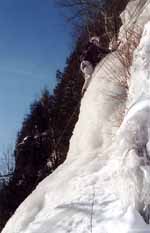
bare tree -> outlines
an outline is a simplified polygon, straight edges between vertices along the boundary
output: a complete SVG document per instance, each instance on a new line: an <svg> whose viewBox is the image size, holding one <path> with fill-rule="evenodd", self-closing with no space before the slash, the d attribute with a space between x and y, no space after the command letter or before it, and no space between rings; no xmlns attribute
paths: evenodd
<svg viewBox="0 0 150 233"><path fill-rule="evenodd" d="M59 7L63 9L68 13L67 18L68 21L71 22L75 29L75 30L80 31L78 30L79 28L81 32L85 31L88 37L95 36L93 35L100 36L102 46L108 46L109 42L113 40L116 40L119 28L121 23L120 18L120 13L124 8L128 0L75 0L56 0Z"/></svg>
<svg viewBox="0 0 150 233"><path fill-rule="evenodd" d="M1 166L0 177L1 181L3 179L8 179L12 176L14 168L14 155L13 157L14 153L13 148L11 145L9 145L6 150L5 153L4 151L1 157Z"/></svg>
<svg viewBox="0 0 150 233"><path fill-rule="evenodd" d="M92 21L97 18L100 12L103 7L103 1L101 0L92 0L94 1L88 0L67 0L65 1L61 0L57 0L57 5L63 9L68 8L68 13L67 17L68 21L75 22L75 24L82 24L87 25L87 23Z"/></svg>

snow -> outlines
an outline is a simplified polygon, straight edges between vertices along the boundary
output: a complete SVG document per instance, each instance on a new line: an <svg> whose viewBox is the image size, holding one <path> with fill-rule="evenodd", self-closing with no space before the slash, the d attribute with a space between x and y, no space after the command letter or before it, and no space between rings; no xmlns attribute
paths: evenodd
<svg viewBox="0 0 150 233"><path fill-rule="evenodd" d="M118 57L117 52L110 54L99 63L93 74L91 82L81 102L79 119L75 127L70 143L70 147L66 161L60 166L49 176L40 183L35 190L21 205L13 216L8 222L2 233L111 233L146 233L150 232L150 225L146 223L140 213L147 215L150 202L150 169L149 165L150 149L150 86L150 21L145 26L145 28L140 43L134 54L133 63L131 69L131 76L129 87L128 97L126 97L126 89L120 81L124 76L123 66ZM146 23L143 12L146 12L146 19L148 19L146 8L141 14L142 22Z"/></svg>
<svg viewBox="0 0 150 233"><path fill-rule="evenodd" d="M134 41L136 37L137 41L139 36L142 33L144 26L150 19L150 13L149 15L150 9L150 0L130 0L126 8L121 14L121 19L123 23L123 25L120 29L119 37L119 41L121 42L119 47L121 47L126 43L128 43L128 39L130 36L130 41L133 37Z"/></svg>

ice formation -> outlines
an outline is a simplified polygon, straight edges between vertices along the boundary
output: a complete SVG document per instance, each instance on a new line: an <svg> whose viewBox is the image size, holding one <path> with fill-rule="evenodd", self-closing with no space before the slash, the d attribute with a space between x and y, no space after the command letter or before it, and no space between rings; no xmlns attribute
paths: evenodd
<svg viewBox="0 0 150 233"><path fill-rule="evenodd" d="M145 25L141 39L137 49L135 50L133 62L131 68L131 75L129 85L129 91L127 92L126 88L120 81L124 75L123 65L118 57L118 52L111 53L101 61L96 68L93 74L92 80L82 100L81 105L79 119L75 127L70 143L70 147L66 161L51 175L39 184L34 192L23 202L14 215L8 222L2 233L100 233L146 233L150 232L149 218L150 190L150 168L149 164L150 152L150 24L149 19L150 1L143 1L142 10L136 6L142 1L131 1L129 9L134 11L134 6L139 12L138 18L131 20L141 29ZM128 20L131 15L124 11L124 24L120 32L123 38L124 31Z"/></svg>

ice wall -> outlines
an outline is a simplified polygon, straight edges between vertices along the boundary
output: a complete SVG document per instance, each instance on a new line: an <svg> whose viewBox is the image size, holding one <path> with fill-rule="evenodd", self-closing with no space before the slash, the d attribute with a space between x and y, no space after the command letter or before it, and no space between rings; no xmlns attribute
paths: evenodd
<svg viewBox="0 0 150 233"><path fill-rule="evenodd" d="M74 130L67 159L54 173L41 182L33 193L23 202L14 215L8 222L2 233L92 233L126 233L137 232L146 233L150 232L150 227L145 222L141 214L142 210L146 217L149 204L149 193L150 189L149 180L149 166L148 162L149 150L149 112L149 80L150 26L149 22L145 28L140 44L134 55L134 60L131 69L131 77L129 81L129 92L120 80L124 80L124 68L117 51L109 55L99 63L94 72L90 85L81 102L79 119ZM137 8L139 13L135 21L129 13L120 32L121 46L126 42L123 38L125 27L127 30L127 21L129 17L140 26L141 30L150 17L149 12L150 1L144 1L145 5L143 9L137 7L142 1L131 1L133 13ZM127 7L126 14L127 10L132 8Z"/></svg>

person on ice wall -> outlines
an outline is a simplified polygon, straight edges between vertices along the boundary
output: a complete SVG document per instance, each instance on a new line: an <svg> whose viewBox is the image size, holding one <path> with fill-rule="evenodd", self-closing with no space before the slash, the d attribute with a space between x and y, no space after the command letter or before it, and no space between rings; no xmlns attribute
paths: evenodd
<svg viewBox="0 0 150 233"><path fill-rule="evenodd" d="M110 49L106 49L101 47L100 44L99 37L95 36L93 37L91 37L87 45L86 45L84 50L80 57L81 65L80 63L80 68L84 76L85 81L82 90L82 95L83 95L87 88L90 82L91 78L93 72L95 67L100 60L106 55L113 51Z"/></svg>

